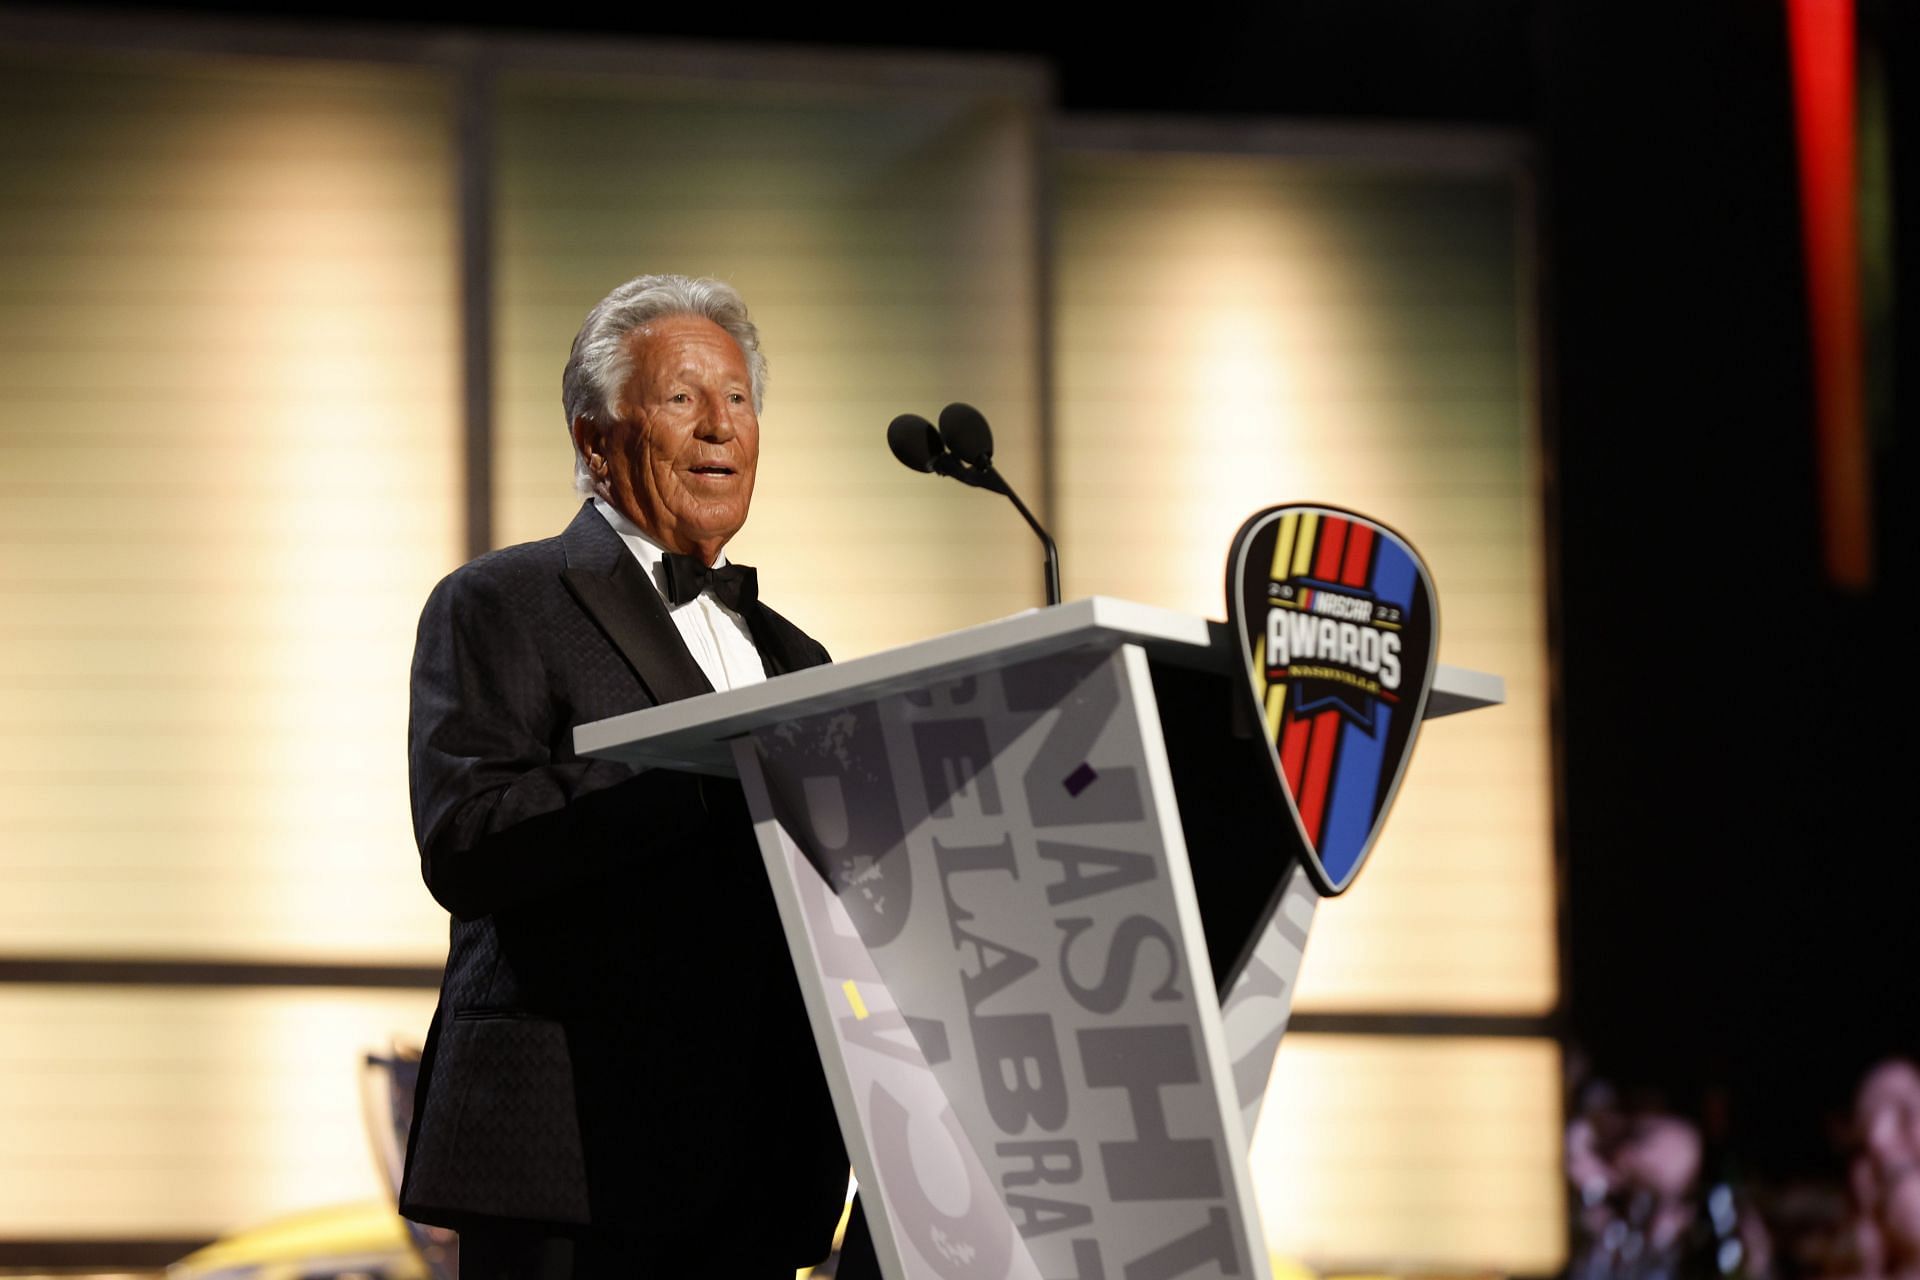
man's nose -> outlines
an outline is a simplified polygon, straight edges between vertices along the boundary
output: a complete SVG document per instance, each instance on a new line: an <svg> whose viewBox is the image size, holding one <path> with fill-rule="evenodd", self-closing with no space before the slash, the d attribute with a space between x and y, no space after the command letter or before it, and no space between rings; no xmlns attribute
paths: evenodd
<svg viewBox="0 0 1920 1280"><path fill-rule="evenodd" d="M738 426L736 417L746 406L733 404L724 398L709 400L697 426L697 433L700 439L722 442L729 440L737 434Z"/></svg>

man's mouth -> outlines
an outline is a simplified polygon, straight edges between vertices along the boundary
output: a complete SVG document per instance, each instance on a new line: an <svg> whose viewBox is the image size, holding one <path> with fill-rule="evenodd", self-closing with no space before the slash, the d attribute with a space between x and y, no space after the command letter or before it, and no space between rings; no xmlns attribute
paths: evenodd
<svg viewBox="0 0 1920 1280"><path fill-rule="evenodd" d="M714 465L696 466L690 469L693 474L714 477L730 476L735 474L733 468L718 464Z"/></svg>

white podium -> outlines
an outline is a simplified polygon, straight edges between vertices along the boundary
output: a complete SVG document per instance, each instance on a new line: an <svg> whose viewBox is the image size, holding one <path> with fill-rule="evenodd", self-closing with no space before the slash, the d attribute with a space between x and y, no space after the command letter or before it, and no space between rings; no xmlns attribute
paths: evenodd
<svg viewBox="0 0 1920 1280"><path fill-rule="evenodd" d="M1317 896L1298 864L1278 782L1259 742L1225 624L1096 596L888 651L585 725L575 732L579 752L641 764L741 777L883 1269L891 1280L1158 1280L1270 1274L1247 1168L1247 1147L1286 1019ZM1428 719L1503 701L1499 677L1440 666L1427 704Z"/></svg>

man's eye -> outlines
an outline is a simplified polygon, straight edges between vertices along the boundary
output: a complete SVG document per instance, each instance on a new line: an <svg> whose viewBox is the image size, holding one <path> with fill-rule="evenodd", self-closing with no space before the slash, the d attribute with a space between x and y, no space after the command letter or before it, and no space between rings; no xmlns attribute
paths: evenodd
<svg viewBox="0 0 1920 1280"><path fill-rule="evenodd" d="M691 397L686 393L681 393L676 393L670 397L671 402L676 403L688 403Z"/></svg>
<svg viewBox="0 0 1920 1280"><path fill-rule="evenodd" d="M745 396L737 392L731 394L730 401L735 404L743 404L747 401Z"/></svg>

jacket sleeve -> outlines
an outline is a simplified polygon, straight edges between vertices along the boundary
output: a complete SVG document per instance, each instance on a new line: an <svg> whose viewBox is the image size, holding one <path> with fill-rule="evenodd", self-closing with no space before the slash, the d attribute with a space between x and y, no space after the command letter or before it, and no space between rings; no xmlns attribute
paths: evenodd
<svg viewBox="0 0 1920 1280"><path fill-rule="evenodd" d="M705 824L706 814L698 778L666 769L638 773L622 763L555 756L554 746L573 726L559 724L544 662L520 612L503 600L497 584L468 569L441 581L422 612L411 676L409 754L412 809L424 880L435 898L456 918L469 919L537 902L590 884L606 875L615 862L644 855L647 845L684 842Z"/></svg>

